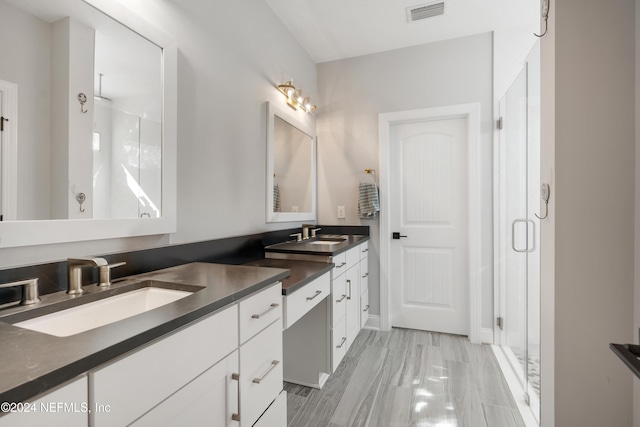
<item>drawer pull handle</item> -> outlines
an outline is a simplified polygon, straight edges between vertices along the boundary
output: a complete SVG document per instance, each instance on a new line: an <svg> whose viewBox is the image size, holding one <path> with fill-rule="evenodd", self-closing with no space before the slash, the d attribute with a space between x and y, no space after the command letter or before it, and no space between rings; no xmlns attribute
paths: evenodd
<svg viewBox="0 0 640 427"><path fill-rule="evenodd" d="M254 378L252 382L258 384L260 384L264 379L280 362L276 360L274 360L271 362L271 366L263 376L259 378Z"/></svg>
<svg viewBox="0 0 640 427"><path fill-rule="evenodd" d="M268 309L264 312L260 314L256 314L252 315L252 318L256 319L260 319L260 318L278 307L279 307L279 305L278 303L275 303L271 304L269 309Z"/></svg>
<svg viewBox="0 0 640 427"><path fill-rule="evenodd" d="M361 277L364 278L368 277L369 273L368 272L366 273Z"/></svg>
<svg viewBox="0 0 640 427"><path fill-rule="evenodd" d="M346 337L343 337L340 344L336 347L339 348L341 348L344 344L346 341Z"/></svg>
<svg viewBox="0 0 640 427"><path fill-rule="evenodd" d="M346 280L347 283L349 288L349 291L347 299L350 300L351 300L352 295L351 284L351 280Z"/></svg>
<svg viewBox="0 0 640 427"><path fill-rule="evenodd" d="M362 251L364 254L364 252L368 252L368 248L364 249Z"/></svg>
<svg viewBox="0 0 640 427"><path fill-rule="evenodd" d="M322 291L318 290L317 290L314 295L315 296L309 297L307 297L306 300L312 300L316 298L316 297L322 293Z"/></svg>
<svg viewBox="0 0 640 427"><path fill-rule="evenodd" d="M346 262L343 262L339 265L335 267L337 268L341 268L346 265Z"/></svg>
<svg viewBox="0 0 640 427"><path fill-rule="evenodd" d="M231 377L232 379L233 380L238 382L237 393L237 402L238 412L236 413L232 413L231 417L233 421L240 421L240 392L240 388L239 384L240 376L238 373L232 373Z"/></svg>
<svg viewBox="0 0 640 427"><path fill-rule="evenodd" d="M341 298L338 300L335 301L338 303L339 303L343 301L347 296L346 294L343 294Z"/></svg>
<svg viewBox="0 0 640 427"><path fill-rule="evenodd" d="M367 305L363 311L363 312L367 312L369 309L369 305Z"/></svg>

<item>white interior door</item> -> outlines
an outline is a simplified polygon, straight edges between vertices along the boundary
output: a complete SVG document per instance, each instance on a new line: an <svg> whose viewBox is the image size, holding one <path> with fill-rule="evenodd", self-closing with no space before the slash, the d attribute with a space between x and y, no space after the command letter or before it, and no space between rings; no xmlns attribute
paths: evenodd
<svg viewBox="0 0 640 427"><path fill-rule="evenodd" d="M404 237L393 239L390 246L391 274L389 279L391 299L391 326L402 327L465 335L469 334L469 261L468 238L468 175L467 118L454 118L392 125L390 131L390 178L389 199L391 231Z"/></svg>

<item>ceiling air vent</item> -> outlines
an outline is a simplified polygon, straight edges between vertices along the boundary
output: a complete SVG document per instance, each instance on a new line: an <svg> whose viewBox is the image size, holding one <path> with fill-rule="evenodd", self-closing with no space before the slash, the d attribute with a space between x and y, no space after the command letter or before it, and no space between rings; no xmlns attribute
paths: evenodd
<svg viewBox="0 0 640 427"><path fill-rule="evenodd" d="M445 6L445 2L437 2L439 3L434 3L416 6L407 8L407 16L408 22L411 22L437 16L444 14Z"/></svg>

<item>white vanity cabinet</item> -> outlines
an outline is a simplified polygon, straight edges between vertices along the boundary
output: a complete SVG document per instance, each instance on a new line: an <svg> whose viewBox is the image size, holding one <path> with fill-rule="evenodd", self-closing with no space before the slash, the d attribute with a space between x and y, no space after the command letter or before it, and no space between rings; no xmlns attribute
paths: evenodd
<svg viewBox="0 0 640 427"><path fill-rule="evenodd" d="M368 266L368 241L359 246L361 258L359 270L360 278L360 294L361 292L360 301L360 320L361 328L364 328L368 319L369 313L369 303L368 280L369 273Z"/></svg>
<svg viewBox="0 0 640 427"><path fill-rule="evenodd" d="M279 282L203 319L195 322L134 352L89 373L89 387L92 405L108 405L109 410L91 412L91 425L95 427L121 425L147 426L182 425L251 426L272 404L282 390L281 284ZM283 412L286 419L286 401Z"/></svg>
<svg viewBox="0 0 640 427"><path fill-rule="evenodd" d="M367 258L368 244L365 242L336 256L332 260L336 265L333 271L332 280L332 309L331 322L332 326L331 337L332 360L331 362L332 372L334 372L366 321L362 319L362 301L365 296L362 290L362 263L368 264ZM369 287L365 282L366 291Z"/></svg>
<svg viewBox="0 0 640 427"><path fill-rule="evenodd" d="M12 427L16 426L27 427L39 427L43 426L56 427L87 427L89 422L88 413L87 376L85 375L64 385L28 401L24 402L10 402L18 406L8 409L16 411L0 417L0 427Z"/></svg>

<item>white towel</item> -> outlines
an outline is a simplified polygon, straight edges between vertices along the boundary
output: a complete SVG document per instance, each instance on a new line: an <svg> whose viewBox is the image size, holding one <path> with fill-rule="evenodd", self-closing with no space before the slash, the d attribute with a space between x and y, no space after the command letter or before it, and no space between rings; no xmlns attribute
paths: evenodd
<svg viewBox="0 0 640 427"><path fill-rule="evenodd" d="M377 218L378 212L380 211L379 200L379 194L377 186L375 183L360 183L359 189L358 213L360 218L369 219Z"/></svg>

